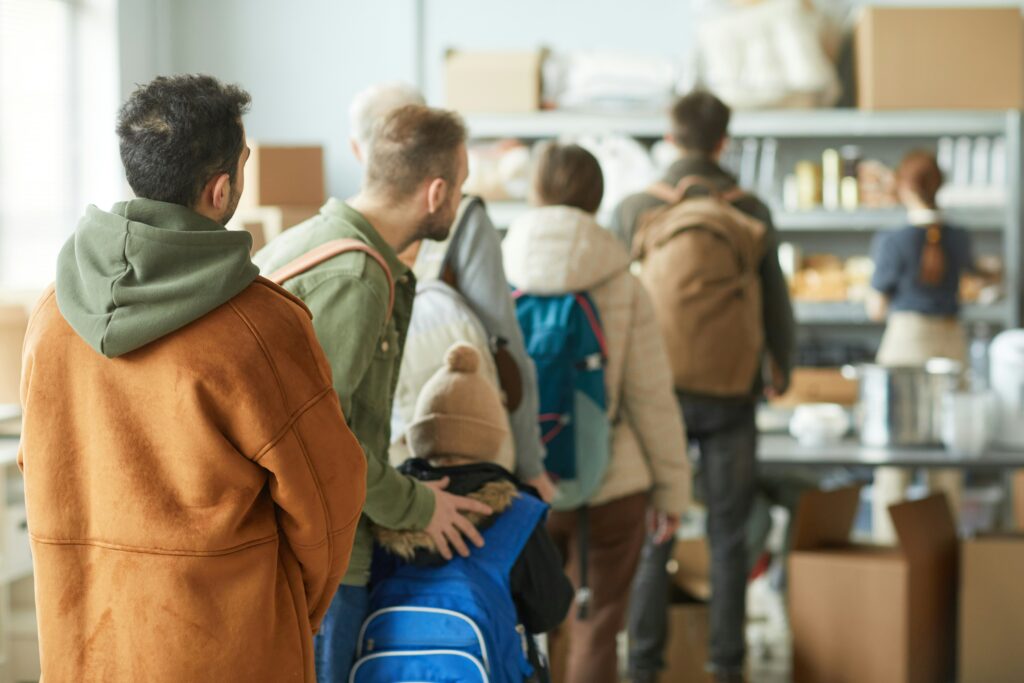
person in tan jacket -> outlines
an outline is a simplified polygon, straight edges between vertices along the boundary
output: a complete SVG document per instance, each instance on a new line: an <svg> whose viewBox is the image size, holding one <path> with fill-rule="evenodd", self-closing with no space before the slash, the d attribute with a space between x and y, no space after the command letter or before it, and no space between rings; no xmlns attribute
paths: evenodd
<svg viewBox="0 0 1024 683"><path fill-rule="evenodd" d="M610 463L602 485L588 503L589 545L587 565L593 606L584 620L573 609L569 622L570 651L566 679L568 683L610 683L618 681L616 635L623 628L630 587L644 541L645 523L660 538L671 537L690 502L690 474L684 425L673 394L670 368L650 298L638 280L630 272L630 257L625 247L593 218L603 196L603 176L598 161L580 146L548 144L539 155L533 175L533 209L514 221L503 244L505 269L511 285L526 294L544 297L585 291L597 307L608 351L605 373L609 418L613 425ZM567 575L579 581L578 514L572 511L551 513L548 529L568 560Z"/></svg>
<svg viewBox="0 0 1024 683"><path fill-rule="evenodd" d="M342 416L327 362L315 338L309 312L299 300L258 275L249 258L250 236L224 229L242 191L247 148L241 118L250 101L247 93L203 75L160 78L136 90L120 112L118 131L126 175L137 197L105 211L91 205L59 256L57 281L34 310L25 342L22 387L24 424L19 461L24 473L33 559L43 681L49 682L314 682L313 636L345 572L365 494L366 459Z"/></svg>

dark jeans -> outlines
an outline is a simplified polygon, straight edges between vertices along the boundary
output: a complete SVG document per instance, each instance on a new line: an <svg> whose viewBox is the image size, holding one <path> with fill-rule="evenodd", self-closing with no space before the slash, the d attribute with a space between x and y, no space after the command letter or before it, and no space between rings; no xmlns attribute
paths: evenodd
<svg viewBox="0 0 1024 683"><path fill-rule="evenodd" d="M314 639L315 664L318 683L343 683L349 680L350 671L354 663L360 630L367 615L369 606L369 590L365 587L340 585L321 624L320 629Z"/></svg>
<svg viewBox="0 0 1024 683"><path fill-rule="evenodd" d="M680 395L679 400L684 416L690 441L699 448L698 488L707 509L707 531L711 554L711 583L709 665L715 671L742 672L745 654L746 587L748 574L747 527L755 493L757 434L754 401L699 398ZM633 586L629 623L630 647L630 670L637 679L663 669L667 626L668 575L665 568L674 548L672 542L656 547L648 537Z"/></svg>

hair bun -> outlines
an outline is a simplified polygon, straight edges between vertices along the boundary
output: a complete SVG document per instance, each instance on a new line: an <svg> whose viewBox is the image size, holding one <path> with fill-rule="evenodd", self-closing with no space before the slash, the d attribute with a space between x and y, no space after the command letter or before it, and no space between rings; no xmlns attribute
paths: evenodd
<svg viewBox="0 0 1024 683"><path fill-rule="evenodd" d="M472 373L476 372L479 366L480 358L479 354L475 348L468 344L460 342L452 346L446 354L446 364L451 371L462 373Z"/></svg>

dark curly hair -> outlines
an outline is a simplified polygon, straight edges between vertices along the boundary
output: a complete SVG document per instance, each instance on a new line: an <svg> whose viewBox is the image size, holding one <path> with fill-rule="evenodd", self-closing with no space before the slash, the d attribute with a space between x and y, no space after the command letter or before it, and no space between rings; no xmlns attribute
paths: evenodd
<svg viewBox="0 0 1024 683"><path fill-rule="evenodd" d="M244 147L244 131L241 118L248 110L252 97L237 85L225 85L209 75L180 75L169 77L159 77L135 90L120 110L117 125L121 157L129 185L138 197L193 207L198 201L203 188L211 178L226 172L234 184L238 161Z"/></svg>
<svg viewBox="0 0 1024 683"><path fill-rule="evenodd" d="M710 91L698 89L676 100L671 109L672 135L677 145L688 151L711 155L726 136L731 116L731 109Z"/></svg>

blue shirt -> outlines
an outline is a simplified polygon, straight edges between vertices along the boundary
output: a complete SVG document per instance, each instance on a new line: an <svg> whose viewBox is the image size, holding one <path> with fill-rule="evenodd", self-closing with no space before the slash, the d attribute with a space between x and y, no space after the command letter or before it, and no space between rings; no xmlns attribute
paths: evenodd
<svg viewBox="0 0 1024 683"><path fill-rule="evenodd" d="M881 233L876 237L873 248L875 270L872 280L872 287L889 298L891 311L919 313L925 315L947 317L956 316L960 310L959 292L961 275L972 270L974 266L970 236L964 229L943 225L941 239L947 265L945 276L938 285L928 285L921 282L919 275L922 251L925 246L926 227L909 226L895 231Z"/></svg>

